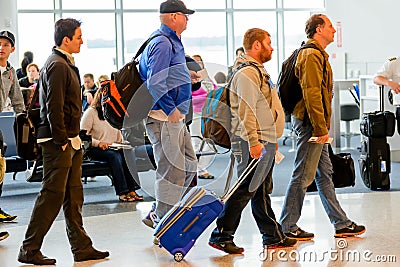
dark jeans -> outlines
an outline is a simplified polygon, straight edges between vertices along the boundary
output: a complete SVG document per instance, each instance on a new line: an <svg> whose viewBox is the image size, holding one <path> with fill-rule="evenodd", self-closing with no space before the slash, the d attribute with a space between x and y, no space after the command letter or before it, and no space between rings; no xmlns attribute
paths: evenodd
<svg viewBox="0 0 400 267"><path fill-rule="evenodd" d="M281 227L275 218L275 215L271 207L270 195L272 188L272 176L275 154L275 143L265 143L266 155L260 161L255 169L248 175L246 179L226 202L222 211L217 220L217 226L214 230L211 236L211 240L215 240L221 242L233 240L233 236L237 230L241 217L242 211L251 199L252 214L262 235L264 245L270 244L274 244L283 240L284 238ZM241 175L246 167L251 162L252 158L250 157L248 145L246 141L241 140L240 144L241 148L241 157L238 161L238 175Z"/></svg>
<svg viewBox="0 0 400 267"><path fill-rule="evenodd" d="M102 150L96 147L92 147L90 150L91 156L92 159L104 161L108 162L110 167L114 183L115 190L117 195L121 195L136 190L140 188L139 184L139 178L136 170L132 170L132 175L128 167L125 159L123 150L114 150L110 149L106 150ZM129 163L131 167L135 168L136 166L134 151L130 150L131 151L129 161L134 161ZM126 150L125 153L129 153ZM134 179L133 174L135 177Z"/></svg>

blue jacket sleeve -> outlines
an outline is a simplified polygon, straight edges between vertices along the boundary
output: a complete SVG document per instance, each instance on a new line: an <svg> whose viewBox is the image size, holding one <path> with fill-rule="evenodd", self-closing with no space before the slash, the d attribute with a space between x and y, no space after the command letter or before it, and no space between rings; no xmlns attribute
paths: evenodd
<svg viewBox="0 0 400 267"><path fill-rule="evenodd" d="M146 84L155 102L161 107L164 112L168 115L176 108L174 101L168 93L169 90L174 88L168 88L167 81L170 69L170 64L173 53L171 43L165 38L162 39L166 39L151 45L148 58L147 80Z"/></svg>

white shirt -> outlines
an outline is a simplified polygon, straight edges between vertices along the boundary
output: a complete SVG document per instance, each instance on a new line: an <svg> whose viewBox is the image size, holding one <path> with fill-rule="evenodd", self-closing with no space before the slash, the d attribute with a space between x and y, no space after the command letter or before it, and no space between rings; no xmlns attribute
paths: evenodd
<svg viewBox="0 0 400 267"><path fill-rule="evenodd" d="M376 76L382 76L386 78L386 79L390 79L395 82L400 82L400 57L396 57L398 58L391 58L386 61L383 65L377 72L375 75Z"/></svg>

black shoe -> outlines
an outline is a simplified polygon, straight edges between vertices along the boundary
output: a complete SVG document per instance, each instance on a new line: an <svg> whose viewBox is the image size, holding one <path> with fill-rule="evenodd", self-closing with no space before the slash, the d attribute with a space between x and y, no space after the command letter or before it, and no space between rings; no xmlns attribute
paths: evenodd
<svg viewBox="0 0 400 267"><path fill-rule="evenodd" d="M366 230L365 226L361 225L358 225L353 222L352 221L351 225L341 229L335 231L335 233L334 237L346 237L358 235L363 234Z"/></svg>
<svg viewBox="0 0 400 267"><path fill-rule="evenodd" d="M83 252L78 252L74 254L74 260L77 262L92 260L98 260L103 259L109 257L109 252L107 251L99 251L93 248L92 248L87 251Z"/></svg>
<svg viewBox="0 0 400 267"><path fill-rule="evenodd" d="M5 239L9 236L9 233L5 231L4 232L0 232L0 241L4 240Z"/></svg>
<svg viewBox="0 0 400 267"><path fill-rule="evenodd" d="M244 248L236 246L234 242L232 240L226 241L217 241L212 238L211 237L208 244L212 247L225 252L229 254L241 254L244 252Z"/></svg>
<svg viewBox="0 0 400 267"><path fill-rule="evenodd" d="M39 265L55 265L56 263L56 259L49 258L43 255L40 251L35 254L31 256L27 256L29 255L28 253L24 253L20 251L18 257L18 261L22 263L28 264Z"/></svg>
<svg viewBox="0 0 400 267"><path fill-rule="evenodd" d="M287 237L297 239L295 240L302 241L306 241L310 240L314 238L314 234L305 231L300 228L297 229L297 230L290 232L284 233Z"/></svg>
<svg viewBox="0 0 400 267"><path fill-rule="evenodd" d="M264 248L272 249L279 248L290 247L294 246L297 242L297 240L293 238L285 237L283 240L277 243L273 244L264 244Z"/></svg>

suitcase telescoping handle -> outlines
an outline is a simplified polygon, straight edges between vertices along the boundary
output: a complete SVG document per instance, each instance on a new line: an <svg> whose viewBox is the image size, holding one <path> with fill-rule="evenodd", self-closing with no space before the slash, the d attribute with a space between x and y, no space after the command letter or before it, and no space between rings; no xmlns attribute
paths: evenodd
<svg viewBox="0 0 400 267"><path fill-rule="evenodd" d="M254 169L258 164L263 157L265 156L266 152L264 148L263 148L261 157L258 159L252 159L251 161L238 179L232 187L231 189L227 190L223 196L221 196L221 200L222 202L226 202L239 187L247 177Z"/></svg>
<svg viewBox="0 0 400 267"><path fill-rule="evenodd" d="M383 113L384 109L384 85L380 85L379 88L380 104L380 111L382 111Z"/></svg>

